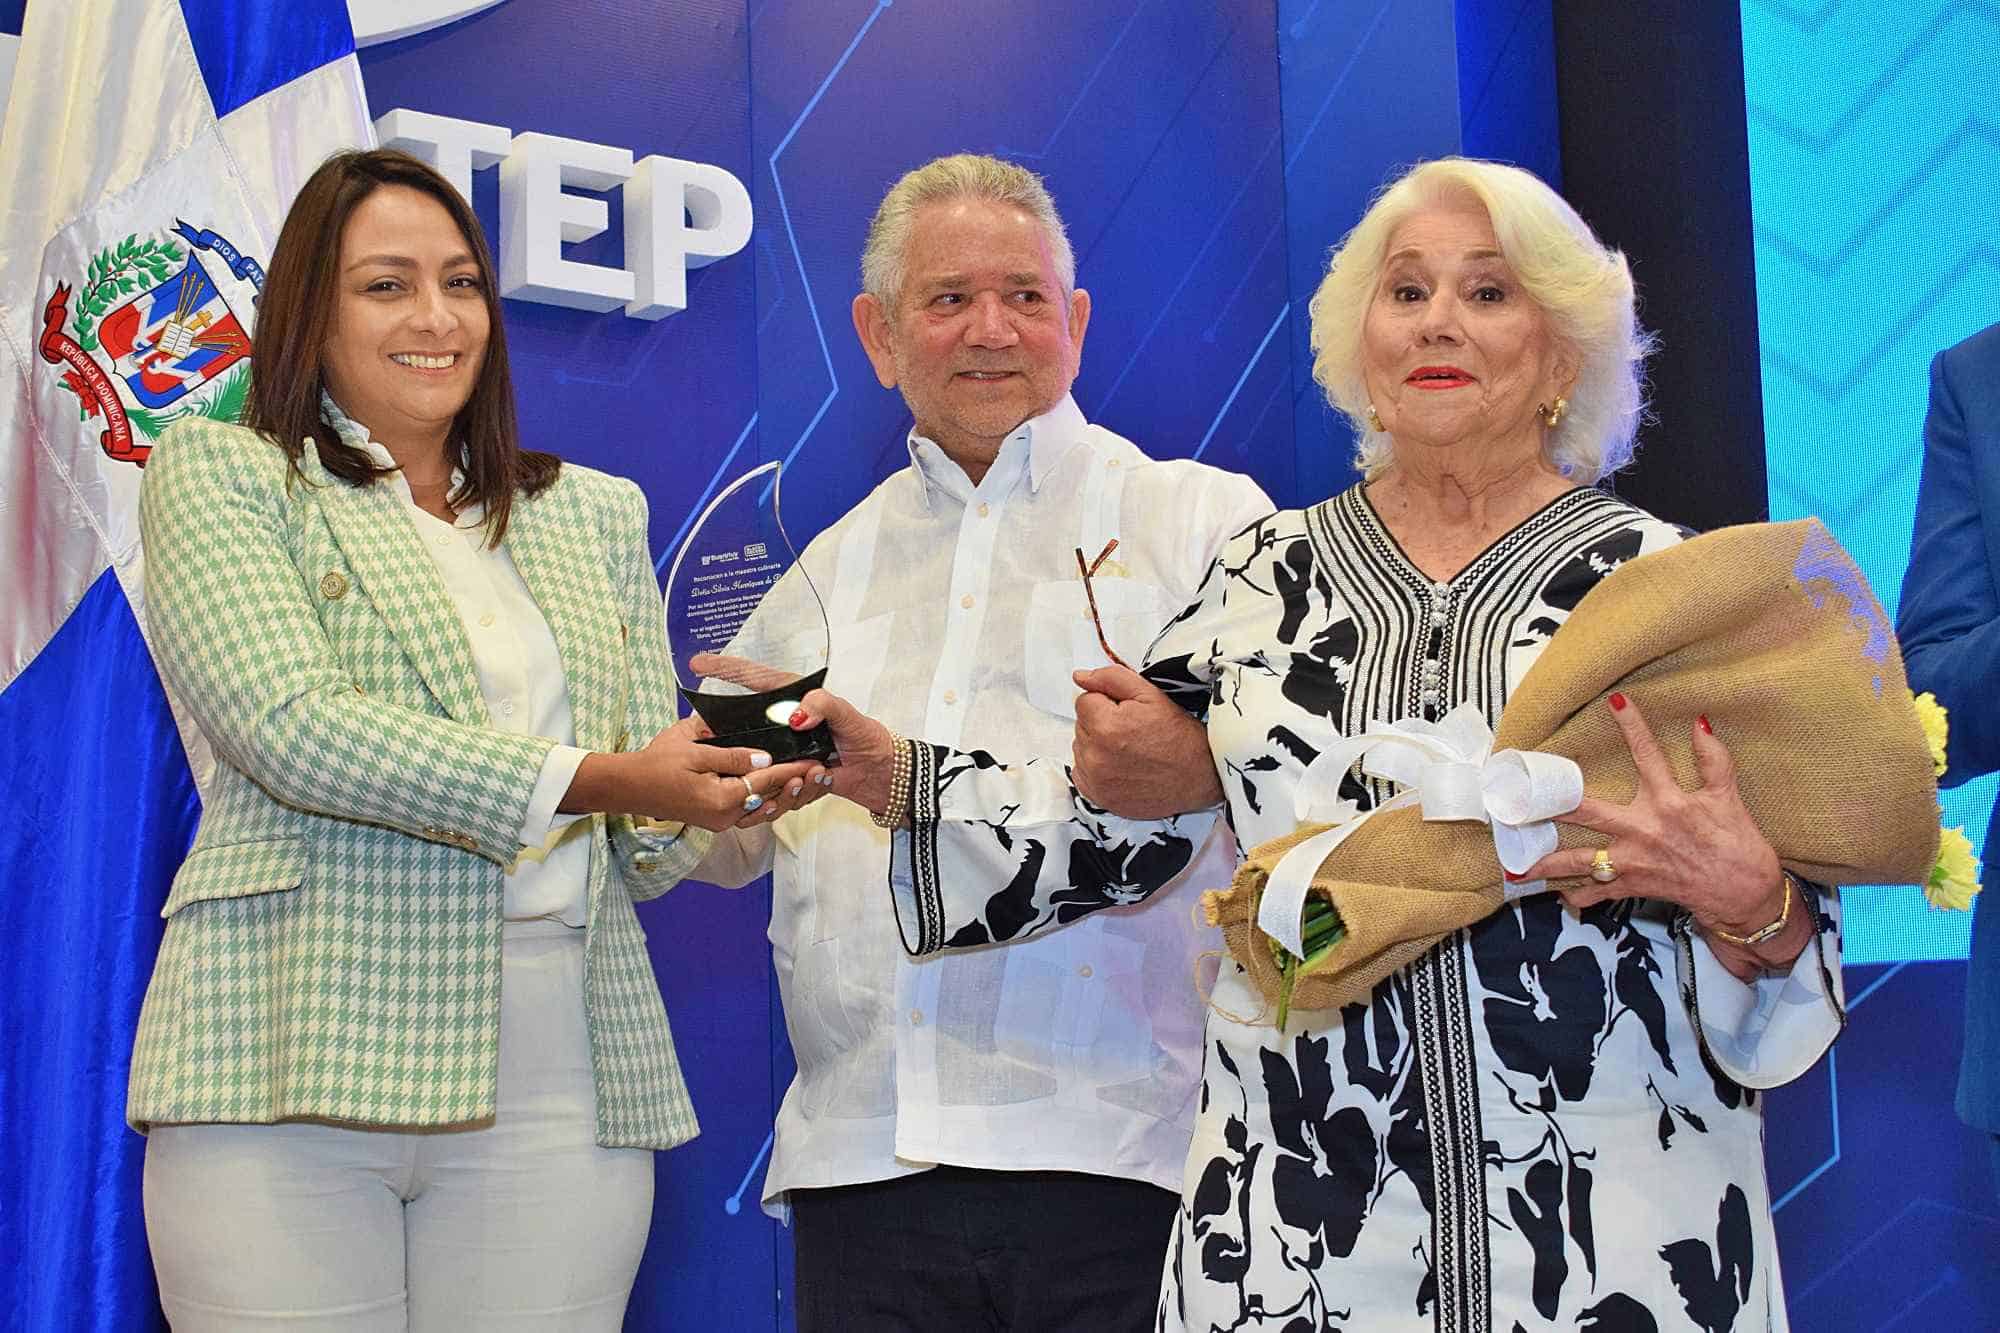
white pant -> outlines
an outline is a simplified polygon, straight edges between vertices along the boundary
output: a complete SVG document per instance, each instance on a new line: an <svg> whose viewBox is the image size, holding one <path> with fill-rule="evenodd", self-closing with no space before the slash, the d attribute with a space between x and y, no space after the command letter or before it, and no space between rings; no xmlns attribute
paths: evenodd
<svg viewBox="0 0 2000 1333"><path fill-rule="evenodd" d="M583 931L539 922L507 926L503 963L497 1116L488 1127L438 1130L368 1130L317 1123L158 1126L150 1134L143 1167L145 1216L162 1305L178 1333L284 1328L287 1333L466 1330L619 1329L650 1224L653 1183L652 1152L596 1146L594 1085L583 1005Z"/></svg>

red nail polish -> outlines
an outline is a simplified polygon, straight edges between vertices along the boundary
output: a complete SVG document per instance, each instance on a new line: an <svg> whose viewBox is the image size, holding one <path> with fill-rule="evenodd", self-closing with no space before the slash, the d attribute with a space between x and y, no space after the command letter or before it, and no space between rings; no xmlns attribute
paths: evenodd
<svg viewBox="0 0 2000 1333"><path fill-rule="evenodd" d="M795 729L802 728L807 719L807 713L802 709L798 709L791 714L788 720L791 727Z"/></svg>
<svg viewBox="0 0 2000 1333"><path fill-rule="evenodd" d="M1525 874L1518 874L1503 869L1503 875L1506 880L1510 882L1520 882L1525 878Z"/></svg>
<svg viewBox="0 0 2000 1333"><path fill-rule="evenodd" d="M1621 692L1614 691L1609 697L1610 705L1614 711L1622 711L1627 705L1626 696Z"/></svg>
<svg viewBox="0 0 2000 1333"><path fill-rule="evenodd" d="M1701 730L1706 734L1713 735L1713 728L1708 717L1704 714L1697 717L1697 724Z"/></svg>

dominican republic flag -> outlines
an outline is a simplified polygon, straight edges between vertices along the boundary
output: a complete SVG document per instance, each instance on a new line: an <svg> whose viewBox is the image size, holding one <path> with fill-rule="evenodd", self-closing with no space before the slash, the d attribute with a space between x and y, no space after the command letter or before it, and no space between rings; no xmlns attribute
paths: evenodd
<svg viewBox="0 0 2000 1333"><path fill-rule="evenodd" d="M373 142L346 4L333 0L28 0L16 33L0 32L0 63L12 63L0 124L0 941L0 1253L6 1317L13 1328L160 1328L140 1201L141 1140L122 1120L132 1032L160 934L159 907L196 822L209 756L164 693L146 649L136 494L152 442L178 419L234 416L245 399L264 265L298 185L331 151Z"/></svg>

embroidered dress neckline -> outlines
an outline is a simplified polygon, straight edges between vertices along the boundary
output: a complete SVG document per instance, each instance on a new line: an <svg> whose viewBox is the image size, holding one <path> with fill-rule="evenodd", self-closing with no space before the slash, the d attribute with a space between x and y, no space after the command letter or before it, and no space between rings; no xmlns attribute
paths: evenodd
<svg viewBox="0 0 2000 1333"><path fill-rule="evenodd" d="M1448 578L1434 579L1424 573L1403 549L1367 494L1366 482L1359 482L1325 503L1331 506L1347 499L1350 511L1370 539L1369 548L1382 558L1381 563L1392 573L1412 587L1444 595L1496 560L1533 527L1556 515L1580 499L1603 495L1594 486L1576 485L1549 500L1491 541Z"/></svg>

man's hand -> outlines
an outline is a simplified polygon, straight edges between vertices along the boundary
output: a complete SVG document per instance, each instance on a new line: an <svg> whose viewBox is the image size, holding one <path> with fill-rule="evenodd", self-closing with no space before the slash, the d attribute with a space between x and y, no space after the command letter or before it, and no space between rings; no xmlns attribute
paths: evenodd
<svg viewBox="0 0 2000 1333"><path fill-rule="evenodd" d="M1075 703L1077 721L1073 743L1073 774L1080 792L1093 803L1127 818L1158 819L1212 806L1224 799L1204 727L1157 688L1129 668L1114 665L1075 673L1072 680L1084 691Z"/></svg>

